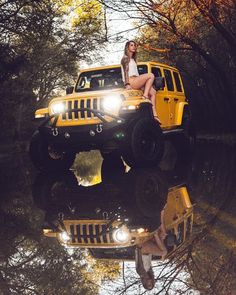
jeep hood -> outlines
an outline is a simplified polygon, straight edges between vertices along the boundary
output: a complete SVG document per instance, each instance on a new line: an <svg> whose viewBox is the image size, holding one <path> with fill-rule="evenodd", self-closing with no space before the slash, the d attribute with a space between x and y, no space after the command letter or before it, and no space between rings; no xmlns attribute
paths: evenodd
<svg viewBox="0 0 236 295"><path fill-rule="evenodd" d="M74 92L71 94L54 98L50 102L50 104L55 101L62 101L74 99L79 99L90 98L95 97L96 98L105 96L119 93L121 94L125 91L124 88L118 88L116 89L110 89L102 91L101 90L97 91L76 92Z"/></svg>

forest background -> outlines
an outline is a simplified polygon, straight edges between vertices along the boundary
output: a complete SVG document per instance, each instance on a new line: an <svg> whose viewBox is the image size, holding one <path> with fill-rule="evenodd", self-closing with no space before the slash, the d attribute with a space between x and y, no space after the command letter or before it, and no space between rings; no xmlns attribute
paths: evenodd
<svg viewBox="0 0 236 295"><path fill-rule="evenodd" d="M136 33L135 39L139 44L139 61L156 60L178 67L183 75L187 94L195 123L199 133L230 133L235 132L234 116L236 109L236 0L142 0L136 1L100 0L0 0L0 98L1 129L0 138L2 144L14 143L20 141L28 142L31 135L36 126L33 119L35 109L47 105L48 101L74 82L81 66L85 64L105 64L107 60L107 46L118 48L125 43L127 34L110 37L108 15L121 14L123 18L122 30L131 19ZM51 290L51 294L98 294L100 286L107 280L113 280L119 275L120 269L117 263L112 270L109 265L101 265L93 261L88 261L86 252L68 253L51 241L44 239L37 230L41 221L33 219L40 214L32 214L35 209L30 202L24 208L22 202L29 199L31 192L26 186L29 181L29 174L19 173L17 161L2 165L2 171L12 170L15 177L2 177L2 184L6 182L10 189L10 194L5 195L5 203L1 207L1 233L1 275L0 290L6 294L11 290L12 294L28 293L43 294L43 290ZM234 175L234 160L227 158L228 150L223 155L225 172ZM34 228L23 222L23 217L29 219ZM211 164L216 165L215 160L218 156L218 150L215 149L216 156ZM220 162L218 174L222 176L222 166ZM12 198L14 206L8 204ZM223 186L220 180L218 190ZM209 197L218 194L209 193ZM6 214L13 210L14 214ZM229 264L222 261L223 266ZM198 159L198 164L204 154ZM204 180L199 182L201 187ZM16 181L18 175L20 182ZM85 264L75 263L81 261ZM229 169L230 163L233 168ZM58 276L62 279L57 281Z"/></svg>

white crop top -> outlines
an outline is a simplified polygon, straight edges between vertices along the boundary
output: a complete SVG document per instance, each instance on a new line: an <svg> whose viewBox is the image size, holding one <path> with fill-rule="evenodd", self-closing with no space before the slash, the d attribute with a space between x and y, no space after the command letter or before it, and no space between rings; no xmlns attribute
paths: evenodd
<svg viewBox="0 0 236 295"><path fill-rule="evenodd" d="M128 73L129 77L134 76L139 76L137 65L134 59L132 58L131 57L129 64L129 71ZM121 66L122 74L122 78L123 82L125 82L125 78L123 66Z"/></svg>

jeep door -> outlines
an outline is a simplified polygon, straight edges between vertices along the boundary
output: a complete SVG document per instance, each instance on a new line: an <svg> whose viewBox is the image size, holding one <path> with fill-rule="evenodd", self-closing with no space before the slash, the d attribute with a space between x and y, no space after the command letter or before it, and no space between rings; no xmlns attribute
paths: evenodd
<svg viewBox="0 0 236 295"><path fill-rule="evenodd" d="M170 125L169 119L170 113L170 108L169 101L165 99L166 95L165 94L165 90L163 89L164 90L159 90L157 91L156 100L156 108L158 116L162 124L162 127L166 127ZM151 71L154 75L156 77L164 77L164 73L162 72L160 67L152 65L151 67Z"/></svg>
<svg viewBox="0 0 236 295"><path fill-rule="evenodd" d="M163 68L163 71L165 79L166 84L165 82L164 97L164 101L168 106L168 111L169 116L168 121L168 126L173 126L175 122L175 108L176 104L175 99L175 90L174 83L173 79L172 72L169 68Z"/></svg>
<svg viewBox="0 0 236 295"><path fill-rule="evenodd" d="M177 124L178 119L177 116L179 116L180 108L180 106L179 108L181 102L185 102L186 100L183 85L179 72L177 70L173 70L172 73L175 87L174 94L174 100L173 98L171 109L173 110L175 121L172 123Z"/></svg>

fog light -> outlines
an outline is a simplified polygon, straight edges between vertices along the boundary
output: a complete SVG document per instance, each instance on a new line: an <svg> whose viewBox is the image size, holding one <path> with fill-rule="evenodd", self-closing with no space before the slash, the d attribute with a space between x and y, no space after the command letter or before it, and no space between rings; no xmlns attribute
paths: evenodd
<svg viewBox="0 0 236 295"><path fill-rule="evenodd" d="M126 135L122 132L117 132L115 135L116 138L119 139L123 139L125 136Z"/></svg>
<svg viewBox="0 0 236 295"><path fill-rule="evenodd" d="M67 131L64 135L66 139L69 139L70 137L70 135Z"/></svg>

